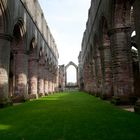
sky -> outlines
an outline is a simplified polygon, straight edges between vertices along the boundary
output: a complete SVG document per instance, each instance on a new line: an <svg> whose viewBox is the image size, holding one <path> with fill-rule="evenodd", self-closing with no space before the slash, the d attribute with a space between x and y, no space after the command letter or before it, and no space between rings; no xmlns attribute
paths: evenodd
<svg viewBox="0 0 140 140"><path fill-rule="evenodd" d="M73 61L77 66L78 64L78 56L81 49L81 45L83 34L86 28L86 24L88 17L88 10L90 6L90 1L92 0L38 0L40 4L49 27L52 34L54 38L58 49L59 55L59 65L65 64L66 65L71 61ZM73 76L71 74L70 76L68 79L69 81L69 78L72 79ZM73 73L72 71L71 69L71 73ZM76 69L72 70L75 71L75 70Z"/></svg>

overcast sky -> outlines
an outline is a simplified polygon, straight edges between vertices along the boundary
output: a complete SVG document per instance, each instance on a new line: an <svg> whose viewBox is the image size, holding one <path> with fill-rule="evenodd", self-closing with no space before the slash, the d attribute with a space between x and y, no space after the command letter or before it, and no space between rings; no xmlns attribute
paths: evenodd
<svg viewBox="0 0 140 140"><path fill-rule="evenodd" d="M86 27L86 23L88 15L88 10L90 6L90 1L92 0L38 0L44 12L44 15L47 21L48 25L55 40L59 53L59 65L63 64L67 65L69 63L68 62L72 61L76 64L78 64L78 58L79 52L81 49L81 45L83 34L84 31Z"/></svg>

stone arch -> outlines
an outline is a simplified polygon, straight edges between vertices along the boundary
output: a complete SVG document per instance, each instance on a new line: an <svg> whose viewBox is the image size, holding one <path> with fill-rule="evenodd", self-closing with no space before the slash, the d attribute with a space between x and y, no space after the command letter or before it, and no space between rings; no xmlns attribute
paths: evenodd
<svg viewBox="0 0 140 140"><path fill-rule="evenodd" d="M67 87L67 70L69 66L73 66L76 70L76 87L78 84L78 67L74 62L70 61L65 67L65 84Z"/></svg>
<svg viewBox="0 0 140 140"><path fill-rule="evenodd" d="M22 19L20 18L18 18L18 19L14 25L12 34L13 36L12 45L11 49L15 51L16 50L22 49L22 50L26 48L23 46L24 42L24 39L23 41L25 32L24 27L24 23Z"/></svg>
<svg viewBox="0 0 140 140"><path fill-rule="evenodd" d="M0 1L0 33L9 33L10 21L10 14L8 9L7 8L6 4L1 0Z"/></svg>
<svg viewBox="0 0 140 140"><path fill-rule="evenodd" d="M10 67L13 67L13 77L10 78L13 78L13 81L12 85L14 86L13 95L13 101L15 102L19 102L27 99L28 97L28 92L27 90L28 86L27 82L28 72L27 66L28 66L27 52L25 44L25 40L24 35L25 35L24 24L23 20L20 17L15 24L13 28L13 39L11 45L11 54L13 59L10 60ZM13 60L13 64L12 62Z"/></svg>

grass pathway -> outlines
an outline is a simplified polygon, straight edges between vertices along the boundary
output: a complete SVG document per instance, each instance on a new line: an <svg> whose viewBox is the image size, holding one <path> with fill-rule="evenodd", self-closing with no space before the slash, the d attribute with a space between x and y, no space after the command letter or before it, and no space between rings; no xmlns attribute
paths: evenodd
<svg viewBox="0 0 140 140"><path fill-rule="evenodd" d="M140 115L122 110L114 106L107 102L94 97L84 93L78 92L76 93L62 93L56 94L33 101L29 102L16 106L0 109L0 140L126 140L136 140L140 138Z"/></svg>

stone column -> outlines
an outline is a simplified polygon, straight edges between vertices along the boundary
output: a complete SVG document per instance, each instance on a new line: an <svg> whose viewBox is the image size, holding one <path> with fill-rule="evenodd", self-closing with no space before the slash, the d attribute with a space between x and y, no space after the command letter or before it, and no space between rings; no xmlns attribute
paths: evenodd
<svg viewBox="0 0 140 140"><path fill-rule="evenodd" d="M111 30L110 30L111 48L112 57L113 77L113 82L114 96L118 98L119 98L122 103L128 103L130 94L131 95L133 95L133 81L132 70L131 53L131 46L129 30L131 28L127 27L122 27L118 28L115 28Z"/></svg>
<svg viewBox="0 0 140 140"><path fill-rule="evenodd" d="M88 92L88 79L89 75L88 77L89 72L88 71L88 66L87 62L85 62L84 67L84 74L83 78L84 84L84 90Z"/></svg>
<svg viewBox="0 0 140 140"><path fill-rule="evenodd" d="M7 104L10 100L8 96L9 82L8 84L9 70L10 50L10 43L11 37L9 35L5 34L0 34L0 107L2 107L6 105L7 105Z"/></svg>
<svg viewBox="0 0 140 140"><path fill-rule="evenodd" d="M97 89L96 96L99 96L101 94L102 90L102 77L101 64L101 59L99 51L98 51L95 58L95 66L96 80L96 85Z"/></svg>
<svg viewBox="0 0 140 140"><path fill-rule="evenodd" d="M88 65L88 71L89 75L88 73L89 77L88 75L89 88L89 92L92 93L93 91L93 75L92 66L92 62L90 61Z"/></svg>
<svg viewBox="0 0 140 140"><path fill-rule="evenodd" d="M48 95L48 81L49 80L45 79L44 86L45 90L44 88L45 92L45 95Z"/></svg>
<svg viewBox="0 0 140 140"><path fill-rule="evenodd" d="M52 90L52 72L50 70L50 93L54 92Z"/></svg>
<svg viewBox="0 0 140 140"><path fill-rule="evenodd" d="M35 58L29 58L29 88L28 86L30 97L33 98L38 98L37 83L38 85L38 60Z"/></svg>
<svg viewBox="0 0 140 140"><path fill-rule="evenodd" d="M44 85L45 91L45 95L48 95L49 91L48 90L48 69L49 68L45 67L45 80Z"/></svg>
<svg viewBox="0 0 140 140"><path fill-rule="evenodd" d="M110 98L111 98L113 93L112 89L113 91L112 87L113 89L112 80L112 72L111 65L112 67L111 59L111 55L110 44L109 42L105 42L103 45L104 59L103 57L104 61L103 59L104 63L103 61L104 65L103 70L103 84L102 97L103 99Z"/></svg>
<svg viewBox="0 0 140 140"><path fill-rule="evenodd" d="M39 71L38 84L38 90L39 96L44 96L45 95L44 90L44 64L39 64L38 71Z"/></svg>
<svg viewBox="0 0 140 140"><path fill-rule="evenodd" d="M78 71L78 66L76 69L76 84L78 87L79 84L79 80L78 82L79 78Z"/></svg>
<svg viewBox="0 0 140 140"><path fill-rule="evenodd" d="M95 79L94 66L93 60L92 59L89 65L89 74L90 82L89 80L90 86L90 90L91 94L95 94L95 88L96 84L95 83Z"/></svg>
<svg viewBox="0 0 140 140"><path fill-rule="evenodd" d="M98 84L97 80L98 81L96 73L96 69L95 60L95 56L92 61L92 67L91 65L92 69L93 85L93 92L95 96L97 92L97 82Z"/></svg>
<svg viewBox="0 0 140 140"><path fill-rule="evenodd" d="M49 69L48 70L48 92L50 95L51 91L51 77Z"/></svg>
<svg viewBox="0 0 140 140"><path fill-rule="evenodd" d="M16 102L20 102L24 101L28 99L28 90L27 92L28 87L27 83L28 67L28 58L27 53L23 50L17 50L15 54L14 54L15 70L15 91L13 97L13 101Z"/></svg>

